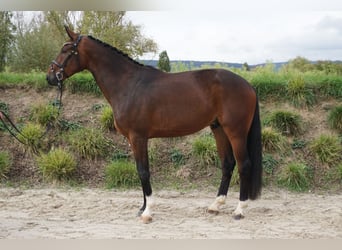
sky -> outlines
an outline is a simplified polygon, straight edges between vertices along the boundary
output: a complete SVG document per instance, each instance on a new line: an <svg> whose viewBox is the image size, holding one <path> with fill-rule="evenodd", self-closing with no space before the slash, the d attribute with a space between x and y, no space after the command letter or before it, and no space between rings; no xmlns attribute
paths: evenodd
<svg viewBox="0 0 342 250"><path fill-rule="evenodd" d="M342 1L316 0L306 1L292 0L272 1L271 7L269 1L250 1L237 0L240 4L226 5L232 1L220 1L219 8L208 3L212 1L207 1L204 7L191 9L191 4L182 8L176 7L153 11L127 11L126 15L134 24L139 25L144 36L151 38L158 44L159 52L166 50L170 60L187 60L210 61L256 64L263 63L267 61L278 62L284 62L299 56L312 60L342 60ZM158 60L159 54L146 54L141 59Z"/></svg>

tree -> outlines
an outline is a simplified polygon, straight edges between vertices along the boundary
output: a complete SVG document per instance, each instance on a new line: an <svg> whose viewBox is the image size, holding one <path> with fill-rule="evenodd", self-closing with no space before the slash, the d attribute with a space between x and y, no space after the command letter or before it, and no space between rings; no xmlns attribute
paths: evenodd
<svg viewBox="0 0 342 250"><path fill-rule="evenodd" d="M13 44L14 37L13 33L15 30L15 26L11 23L12 13L7 11L1 11L0 14L0 72L4 71L8 56L9 49L10 49L12 44Z"/></svg>
<svg viewBox="0 0 342 250"><path fill-rule="evenodd" d="M135 25L130 21L125 19L125 11L114 12L108 11L85 11L83 15L82 19L80 23L80 28L82 31L82 33L86 33L90 34L99 39L113 46L122 51L130 56L135 59L147 52L151 52L156 53L157 49L157 45L152 39L146 38L142 35L140 30L141 26Z"/></svg>
<svg viewBox="0 0 342 250"><path fill-rule="evenodd" d="M159 69L165 72L170 72L171 69L170 62L169 58L166 51L164 51L159 54L159 60L157 66Z"/></svg>

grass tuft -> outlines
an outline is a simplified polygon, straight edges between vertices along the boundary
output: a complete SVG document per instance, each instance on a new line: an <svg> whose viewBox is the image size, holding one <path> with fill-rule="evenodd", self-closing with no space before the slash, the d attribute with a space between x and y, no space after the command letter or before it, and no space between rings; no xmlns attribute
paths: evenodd
<svg viewBox="0 0 342 250"><path fill-rule="evenodd" d="M341 160L342 154L341 156L342 148L341 144L338 138L330 135L324 135L324 134L319 137L315 139L311 142L310 147L311 150L319 161L323 163L325 163L329 165L332 165Z"/></svg>
<svg viewBox="0 0 342 250"><path fill-rule="evenodd" d="M342 133L342 105L341 105L334 108L329 112L328 119L329 126L333 129L337 130L340 133Z"/></svg>
<svg viewBox="0 0 342 250"><path fill-rule="evenodd" d="M0 151L0 181L2 178L6 178L6 175L9 173L12 162L11 163L11 158L8 152L4 151Z"/></svg>
<svg viewBox="0 0 342 250"><path fill-rule="evenodd" d="M52 181L55 180L59 181L64 180L68 180L74 172L76 168L76 162L74 158L71 154L60 148L52 150L48 154L43 154L37 158L37 163L43 175L44 179Z"/></svg>
<svg viewBox="0 0 342 250"><path fill-rule="evenodd" d="M294 163L290 163L281 170L280 173L278 180L278 183L280 186L288 188L290 190L300 192L306 191L308 190L310 185L309 170L307 166L305 164L301 163L293 162Z"/></svg>
<svg viewBox="0 0 342 250"><path fill-rule="evenodd" d="M140 182L140 180L138 176L135 164L129 161L125 160L120 160L116 161L113 161L105 167L105 180L106 186L108 189L115 188L131 188L139 186Z"/></svg>
<svg viewBox="0 0 342 250"><path fill-rule="evenodd" d="M213 165L217 165L218 161L218 159L216 145L215 139L209 134L204 134L195 138L192 143L192 153L197 157L199 157L201 165L205 167Z"/></svg>
<svg viewBox="0 0 342 250"><path fill-rule="evenodd" d="M268 119L267 123L278 130L280 132L285 135L297 135L301 133L302 131L302 120L300 115L296 113L288 111L282 110L276 110L278 111L273 111L268 118Z"/></svg>
<svg viewBox="0 0 342 250"><path fill-rule="evenodd" d="M270 152L284 152L287 147L286 138L272 128L271 127L267 127L262 130L262 139L263 151Z"/></svg>
<svg viewBox="0 0 342 250"><path fill-rule="evenodd" d="M100 118L100 122L103 129L112 130L114 129L114 119L113 112L111 107L107 105L108 106L103 107Z"/></svg>

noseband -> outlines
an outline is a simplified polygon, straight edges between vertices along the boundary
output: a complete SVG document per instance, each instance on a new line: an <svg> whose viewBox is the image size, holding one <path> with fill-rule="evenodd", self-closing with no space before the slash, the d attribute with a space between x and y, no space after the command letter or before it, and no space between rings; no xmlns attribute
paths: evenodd
<svg viewBox="0 0 342 250"><path fill-rule="evenodd" d="M63 44L63 48L68 45L72 45L73 47L73 48L67 56L63 62L64 63L59 63L55 60L52 61L50 66L51 68L51 72L54 72L53 65L56 65L59 69L60 70L56 72L55 75L58 81L58 87L61 88L62 88L62 82L64 75L62 74L65 74L64 69L66 67L67 63L72 56L74 55L78 55L77 47L80 42L82 38L81 34L77 39L76 42L68 42Z"/></svg>

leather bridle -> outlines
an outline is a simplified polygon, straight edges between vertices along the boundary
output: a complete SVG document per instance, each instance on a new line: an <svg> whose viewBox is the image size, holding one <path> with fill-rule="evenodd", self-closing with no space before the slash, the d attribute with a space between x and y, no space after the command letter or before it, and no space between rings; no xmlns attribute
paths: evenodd
<svg viewBox="0 0 342 250"><path fill-rule="evenodd" d="M54 68L53 65L55 65L60 69L54 73L58 82L58 88L61 89L64 76L68 77L64 70L68 62L73 55L78 55L77 47L80 42L82 38L81 34L77 39L76 42L68 42L64 43L62 48L66 47L64 46L72 45L73 47L62 63L59 63L55 60L52 61L50 66L51 70L51 72L54 72Z"/></svg>

